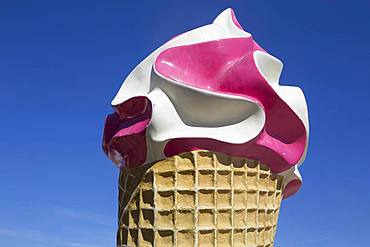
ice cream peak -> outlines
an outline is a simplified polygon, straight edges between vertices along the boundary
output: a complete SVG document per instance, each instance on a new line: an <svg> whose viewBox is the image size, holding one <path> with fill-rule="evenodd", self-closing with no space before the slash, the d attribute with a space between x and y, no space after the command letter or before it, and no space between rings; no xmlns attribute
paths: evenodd
<svg viewBox="0 0 370 247"><path fill-rule="evenodd" d="M273 173L284 174L285 197L294 194L302 184L298 168L305 158L308 140L308 120L306 102L302 91L296 87L278 85L283 63L262 49L253 39L251 35L243 30L231 9L227 9L218 16L212 24L201 27L177 36L156 50L139 64L127 77L112 103L116 113L107 116L104 133L103 148L106 153L117 165L135 167L188 151L203 149L224 153L228 155L258 160L269 166Z"/></svg>

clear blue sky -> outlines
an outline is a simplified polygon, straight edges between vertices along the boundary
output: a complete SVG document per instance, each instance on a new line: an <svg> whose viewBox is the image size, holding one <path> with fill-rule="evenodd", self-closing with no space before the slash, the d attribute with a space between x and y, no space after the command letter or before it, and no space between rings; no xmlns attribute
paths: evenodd
<svg viewBox="0 0 370 247"><path fill-rule="evenodd" d="M369 3L358 1L193 1L88 1L31 1L1 0L0 5L0 198L0 247L60 247L101 247L114 246L115 240L117 205L117 171L101 150L101 142L104 116L111 111L110 102L126 76L134 66L158 46L177 34L211 22L216 15L227 7L232 7L244 28L252 33L261 46L284 62L284 69L281 81L288 85L299 85L304 91L308 102L310 122L310 141L307 159L301 168L305 184L299 194L283 202L277 234L276 247L327 247L370 246L369 225L370 192L369 130L370 120L370 30Z"/></svg>

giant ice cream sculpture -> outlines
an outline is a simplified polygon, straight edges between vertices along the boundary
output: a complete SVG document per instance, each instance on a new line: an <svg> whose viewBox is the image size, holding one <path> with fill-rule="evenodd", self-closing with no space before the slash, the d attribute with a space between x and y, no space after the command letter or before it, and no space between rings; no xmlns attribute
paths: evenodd
<svg viewBox="0 0 370 247"><path fill-rule="evenodd" d="M116 246L273 246L274 239L281 200L290 196L298 191L302 183L298 168L305 158L308 140L308 120L306 103L302 91L296 87L278 85L282 66L282 62L270 55L254 41L251 35L242 29L231 9L227 9L216 18L213 23L176 36L148 56L128 75L112 103L115 112L107 117L104 132L103 148L107 155L120 169L119 194L119 222Z"/></svg>

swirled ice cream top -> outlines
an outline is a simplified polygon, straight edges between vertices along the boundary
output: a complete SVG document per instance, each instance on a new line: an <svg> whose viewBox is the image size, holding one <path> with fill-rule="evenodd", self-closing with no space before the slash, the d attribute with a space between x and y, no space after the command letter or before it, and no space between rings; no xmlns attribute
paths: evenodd
<svg viewBox="0 0 370 247"><path fill-rule="evenodd" d="M103 149L112 161L119 166L135 167L181 153L199 149L211 150L235 156L258 160L270 167L272 172L284 175L284 198L294 194L301 186L301 177L297 168L305 158L308 141L308 118L305 98L301 90L296 87L279 85L279 79L282 69L282 62L269 54L256 43L250 34L244 31L236 19L232 9L227 9L216 18L213 23L176 36L156 50L141 62L127 77L112 102L115 112L107 116L104 130Z"/></svg>

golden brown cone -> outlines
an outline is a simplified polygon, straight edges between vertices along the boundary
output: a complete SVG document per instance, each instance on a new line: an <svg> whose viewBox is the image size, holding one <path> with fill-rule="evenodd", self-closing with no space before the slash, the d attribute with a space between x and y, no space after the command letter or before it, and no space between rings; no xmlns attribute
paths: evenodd
<svg viewBox="0 0 370 247"><path fill-rule="evenodd" d="M117 234L117 246L142 247L146 246L163 247L170 246L183 247L203 246L201 247L254 246L262 247L273 246L282 194L282 177L272 174L267 166L260 164L256 161L233 157L210 151L194 151L174 156L158 162L137 168L123 168L120 173L119 190L119 228Z"/></svg>

